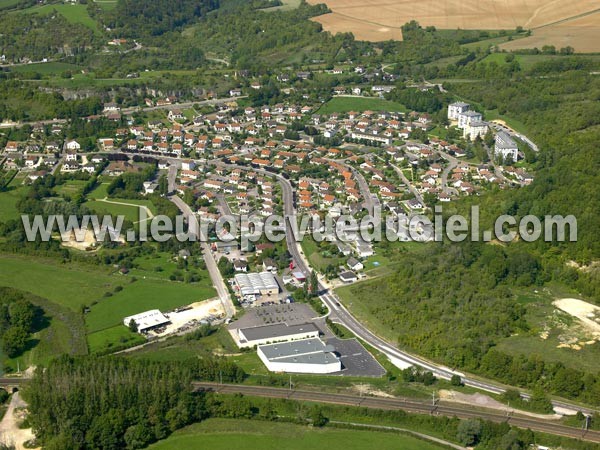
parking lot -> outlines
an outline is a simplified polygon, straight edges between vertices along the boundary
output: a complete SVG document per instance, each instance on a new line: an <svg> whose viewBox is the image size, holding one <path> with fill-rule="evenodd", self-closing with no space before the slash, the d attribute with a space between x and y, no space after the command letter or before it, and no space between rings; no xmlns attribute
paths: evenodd
<svg viewBox="0 0 600 450"><path fill-rule="evenodd" d="M385 375L386 371L379 363L365 348L362 344L355 339L348 339L330 338L326 343L335 347L336 351L342 363L343 371L331 374L334 375L371 377L380 377Z"/></svg>

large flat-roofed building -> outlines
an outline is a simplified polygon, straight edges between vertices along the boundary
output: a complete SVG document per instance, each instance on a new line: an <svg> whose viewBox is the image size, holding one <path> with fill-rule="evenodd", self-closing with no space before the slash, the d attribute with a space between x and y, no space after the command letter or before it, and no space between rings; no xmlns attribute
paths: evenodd
<svg viewBox="0 0 600 450"><path fill-rule="evenodd" d="M274 275L270 272L253 273L241 273L234 275L235 282L242 296L275 295L279 293L279 286Z"/></svg>
<svg viewBox="0 0 600 450"><path fill-rule="evenodd" d="M496 134L495 139L495 144L494 151L496 155L500 155L504 158L510 157L513 161L517 161L518 157L518 145L512 138L509 134L503 131L501 131Z"/></svg>
<svg viewBox="0 0 600 450"><path fill-rule="evenodd" d="M335 349L317 338L301 340L264 345L259 346L257 352L259 357L270 371L275 372L307 373L316 374L324 374L342 371L342 365L340 360L334 353Z"/></svg>
<svg viewBox="0 0 600 450"><path fill-rule="evenodd" d="M143 333L155 328L168 324L170 321L159 310L155 309L156 310L150 310L145 312L123 318L123 322L125 326L129 326L132 320L134 321L137 327L137 331L140 333Z"/></svg>
<svg viewBox="0 0 600 450"><path fill-rule="evenodd" d="M311 338L318 338L320 333L319 329L312 323L308 323L292 325L288 325L284 323L239 329L235 330L237 337L236 342L240 348L246 348L270 343L290 341Z"/></svg>

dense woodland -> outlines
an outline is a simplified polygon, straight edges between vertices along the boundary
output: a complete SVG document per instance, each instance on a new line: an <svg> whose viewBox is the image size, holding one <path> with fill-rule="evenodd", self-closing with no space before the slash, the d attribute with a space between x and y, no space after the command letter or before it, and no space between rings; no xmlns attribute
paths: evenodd
<svg viewBox="0 0 600 450"><path fill-rule="evenodd" d="M18 356L26 349L29 343L32 333L36 331L44 326L44 314L42 310L34 305L30 300L31 294L24 293L10 288L0 287L0 340L3 353L10 358Z"/></svg>

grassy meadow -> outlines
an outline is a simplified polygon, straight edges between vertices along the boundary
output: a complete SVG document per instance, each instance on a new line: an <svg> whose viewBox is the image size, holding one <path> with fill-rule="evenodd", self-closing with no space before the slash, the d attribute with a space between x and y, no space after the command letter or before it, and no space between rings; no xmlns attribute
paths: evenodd
<svg viewBox="0 0 600 450"><path fill-rule="evenodd" d="M336 429L325 428L321 429L286 423L263 422L246 420L210 419L203 422L191 425L176 432L168 438L148 447L153 450L168 450L183 449L192 450L210 448L214 450L237 448L260 448L264 450L278 450L284 448L288 450L311 450L317 448L339 449L348 450L371 448L402 450L431 450L444 448L400 433L381 433L369 431Z"/></svg>

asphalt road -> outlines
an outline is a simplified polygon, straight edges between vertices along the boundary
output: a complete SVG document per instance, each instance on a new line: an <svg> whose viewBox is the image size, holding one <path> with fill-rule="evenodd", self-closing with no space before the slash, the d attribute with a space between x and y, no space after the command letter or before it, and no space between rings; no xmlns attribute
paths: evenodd
<svg viewBox="0 0 600 450"><path fill-rule="evenodd" d="M179 209L187 220L190 227L190 232L193 232L199 239L205 263L211 279L225 310L227 317L233 317L235 314L235 307L233 303L228 289L221 275L211 251L210 246L207 240L207 236L204 235L196 217L191 208L179 197L174 195L169 198Z"/></svg>
<svg viewBox="0 0 600 450"><path fill-rule="evenodd" d="M459 375L465 385L496 394L505 392L505 388L496 384L478 379L436 364L401 350L373 333L353 316L341 303L334 292L332 291L320 281L318 288L320 293L319 297L330 311L329 319L346 327L359 338L385 355L397 366L408 365L415 365L432 372L436 377L449 380L453 375ZM228 168L238 168L242 170L251 171L276 178L280 183L282 190L282 198L285 216L296 221L296 214L294 206L293 188L288 180L278 174L264 170L241 165L225 164ZM286 241L289 252L294 260L295 266L307 276L313 271L307 264L301 253L299 242L296 241L290 227L286 225ZM590 415L594 410L565 402L553 401L554 406L575 410L579 410ZM529 394L522 394L522 398L529 398Z"/></svg>
<svg viewBox="0 0 600 450"><path fill-rule="evenodd" d="M483 419L501 423L506 422L516 427L525 428L546 433L574 438L592 442L600 443L600 431L585 431L548 420L522 416L502 414L483 409L477 409L464 405L449 405L445 403L437 403L433 406L431 402L398 398L363 397L358 395L339 394L257 386L234 385L197 382L193 386L199 390L210 390L225 394L240 393L245 395L276 398L283 398L302 401L307 401L364 407L377 409L400 410L416 413L456 417L463 419Z"/></svg>

